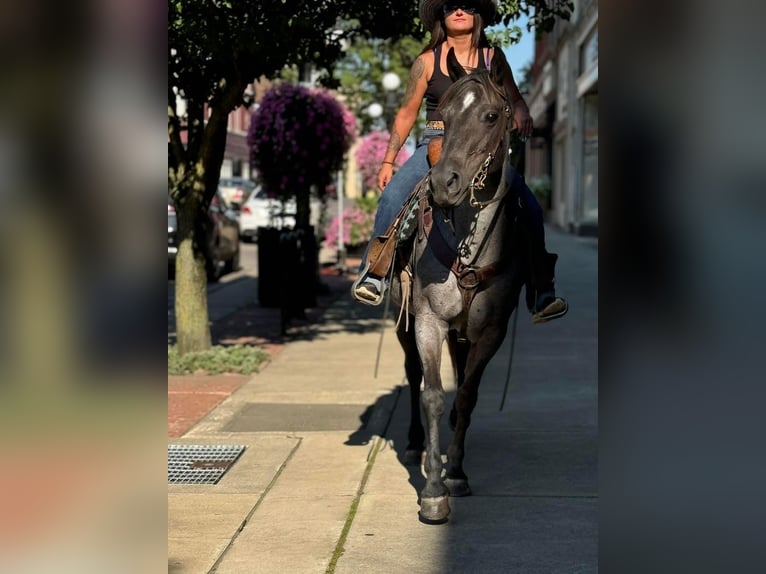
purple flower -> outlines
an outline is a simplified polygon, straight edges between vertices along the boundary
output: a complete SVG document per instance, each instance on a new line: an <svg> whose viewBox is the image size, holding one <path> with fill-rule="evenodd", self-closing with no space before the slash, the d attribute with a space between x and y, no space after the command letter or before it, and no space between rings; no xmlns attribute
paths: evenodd
<svg viewBox="0 0 766 574"><path fill-rule="evenodd" d="M297 193L307 193L311 184L315 184L322 191L343 163L344 156L356 134L356 121L352 114L326 90L318 89L310 90L302 86L284 83L274 87L266 93L259 107L253 114L247 138L253 166L257 169L267 190L281 199L289 199Z"/></svg>

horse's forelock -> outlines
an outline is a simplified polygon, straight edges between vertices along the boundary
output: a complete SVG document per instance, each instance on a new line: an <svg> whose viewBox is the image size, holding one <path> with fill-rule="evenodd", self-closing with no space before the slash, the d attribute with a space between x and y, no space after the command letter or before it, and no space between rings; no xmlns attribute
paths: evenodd
<svg viewBox="0 0 766 574"><path fill-rule="evenodd" d="M466 89L470 88L473 84L477 84L489 94L493 93L504 99L504 90L493 81L487 71L475 72L460 79L451 85L445 93L437 109L442 113L446 110L456 101L460 99Z"/></svg>

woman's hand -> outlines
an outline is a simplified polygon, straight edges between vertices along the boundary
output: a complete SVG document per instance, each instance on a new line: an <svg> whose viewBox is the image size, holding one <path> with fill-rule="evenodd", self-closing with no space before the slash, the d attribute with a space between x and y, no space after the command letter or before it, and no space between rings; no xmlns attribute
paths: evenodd
<svg viewBox="0 0 766 574"><path fill-rule="evenodd" d="M533 129L533 121L525 104L522 101L520 104L514 106L514 124L519 133L519 137L525 140L531 137Z"/></svg>
<svg viewBox="0 0 766 574"><path fill-rule="evenodd" d="M393 172L393 166L389 163L382 163L378 175L378 188L382 191L391 179Z"/></svg>

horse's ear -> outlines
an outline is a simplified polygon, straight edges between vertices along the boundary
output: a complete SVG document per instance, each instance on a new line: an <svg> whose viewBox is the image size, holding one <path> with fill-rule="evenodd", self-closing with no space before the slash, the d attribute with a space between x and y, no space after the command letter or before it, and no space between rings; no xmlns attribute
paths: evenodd
<svg viewBox="0 0 766 574"><path fill-rule="evenodd" d="M502 50L498 47L494 47L493 54L490 65L490 77L498 86L503 86L505 76L509 71L509 65Z"/></svg>
<svg viewBox="0 0 766 574"><path fill-rule="evenodd" d="M450 78L454 82L467 74L467 73L460 64L457 59L454 52L454 48L450 48L447 55L447 66ZM437 61L434 65L440 65Z"/></svg>

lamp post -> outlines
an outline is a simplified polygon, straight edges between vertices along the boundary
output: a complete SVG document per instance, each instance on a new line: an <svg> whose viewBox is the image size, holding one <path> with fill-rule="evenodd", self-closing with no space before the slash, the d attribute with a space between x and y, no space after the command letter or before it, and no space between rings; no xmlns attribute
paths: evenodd
<svg viewBox="0 0 766 574"><path fill-rule="evenodd" d="M383 107L378 102L372 102L367 108L367 114L373 121L373 128L377 121L383 114Z"/></svg>
<svg viewBox="0 0 766 574"><path fill-rule="evenodd" d="M400 77L394 72L389 71L384 74L382 78L382 86L386 94L386 102L385 106L386 118L386 125L390 128L394 119L394 111L396 108L396 91L400 87L401 83Z"/></svg>

